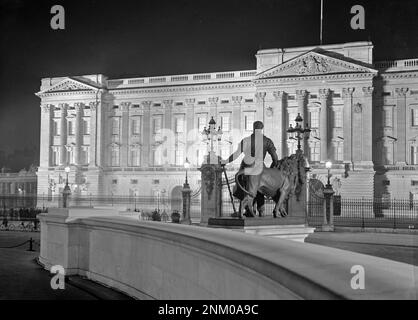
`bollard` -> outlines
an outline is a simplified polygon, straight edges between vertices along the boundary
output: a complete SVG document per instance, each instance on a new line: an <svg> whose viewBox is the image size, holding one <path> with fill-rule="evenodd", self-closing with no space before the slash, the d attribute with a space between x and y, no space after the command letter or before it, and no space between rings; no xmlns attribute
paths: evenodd
<svg viewBox="0 0 418 320"><path fill-rule="evenodd" d="M33 241L32 236L29 241L29 249L26 251L34 251L33 248Z"/></svg>

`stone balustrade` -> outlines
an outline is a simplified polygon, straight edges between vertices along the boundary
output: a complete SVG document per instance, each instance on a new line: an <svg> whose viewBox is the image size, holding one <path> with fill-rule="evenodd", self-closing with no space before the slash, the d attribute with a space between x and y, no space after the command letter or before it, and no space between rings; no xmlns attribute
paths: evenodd
<svg viewBox="0 0 418 320"><path fill-rule="evenodd" d="M131 217L122 216L115 210L99 208L88 213L85 209L70 208L66 209L51 209L49 213L39 215L41 223L41 250L39 260L47 270L54 265L63 265L67 275L80 275L114 288L140 299L369 299L418 299L418 267L370 256L317 245L250 235L230 230L224 230L185 225L138 221ZM350 268L361 265L365 271L365 288L354 290L350 284L354 276Z"/></svg>

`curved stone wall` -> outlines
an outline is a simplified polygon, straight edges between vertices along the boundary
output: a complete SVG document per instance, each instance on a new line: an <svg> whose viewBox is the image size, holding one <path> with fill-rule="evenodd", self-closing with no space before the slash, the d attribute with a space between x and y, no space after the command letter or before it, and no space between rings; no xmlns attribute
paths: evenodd
<svg viewBox="0 0 418 320"><path fill-rule="evenodd" d="M357 299L417 299L418 268L405 264L374 257L316 245L250 235L235 231L157 222L140 222L130 218L113 216L70 219L61 211L40 215L41 225L41 248L40 261L47 269L56 264L64 266L68 275L79 274L140 299ZM353 290L350 285L353 276L350 272L352 265L362 265L365 271L365 289Z"/></svg>

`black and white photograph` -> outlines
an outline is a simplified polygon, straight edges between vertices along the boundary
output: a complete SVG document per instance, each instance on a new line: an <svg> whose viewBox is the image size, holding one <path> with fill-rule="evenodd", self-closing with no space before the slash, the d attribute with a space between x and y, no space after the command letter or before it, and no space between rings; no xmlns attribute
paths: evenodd
<svg viewBox="0 0 418 320"><path fill-rule="evenodd" d="M147 319L202 319L213 316L223 319L267 319L267 310L279 312L269 301L286 300L418 300L418 2L414 0L123 0L119 1L89 0L0 0L0 301L127 300L147 310Z"/></svg>

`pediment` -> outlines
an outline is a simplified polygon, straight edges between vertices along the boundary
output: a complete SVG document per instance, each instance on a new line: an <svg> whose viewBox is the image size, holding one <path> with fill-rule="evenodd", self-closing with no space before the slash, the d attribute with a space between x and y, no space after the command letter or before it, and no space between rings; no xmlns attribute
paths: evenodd
<svg viewBox="0 0 418 320"><path fill-rule="evenodd" d="M285 62L277 66L264 71L255 76L259 79L268 78L300 76L322 75L342 73L378 73L375 69L368 67L353 60L348 59L342 56L337 56L314 50L313 50Z"/></svg>
<svg viewBox="0 0 418 320"><path fill-rule="evenodd" d="M64 79L56 84L48 88L37 93L35 94L38 95L38 96L49 93L72 92L81 91L97 91L98 87L92 85L76 79L72 78L69 77Z"/></svg>

